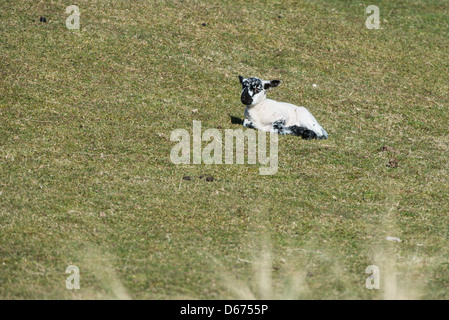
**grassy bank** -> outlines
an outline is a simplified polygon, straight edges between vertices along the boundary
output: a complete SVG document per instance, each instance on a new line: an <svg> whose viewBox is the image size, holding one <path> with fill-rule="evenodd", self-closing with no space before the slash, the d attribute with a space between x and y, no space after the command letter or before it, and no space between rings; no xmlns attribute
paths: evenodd
<svg viewBox="0 0 449 320"><path fill-rule="evenodd" d="M330 299L449 298L448 247L448 142L449 4L445 1L296 1L76 1L81 10L81 30L72 32L66 28L66 1L2 1L0 8L0 298L60 299L98 298L166 299L177 298L311 298ZM268 93L271 98L308 107L331 137L325 141L304 141L292 136L279 136L279 171L273 176L259 176L259 165L173 165L170 160L170 131L181 128L191 131L193 120L201 121L203 128L239 128L229 122L228 114L243 117L238 75L282 80L282 85ZM381 30L367 30L365 8L372 3L380 7ZM81 290L67 291L65 268L77 264L81 273ZM367 266L378 265L381 272L381 290L366 290ZM385 241L386 236L400 237L401 243ZM198 178L205 173L213 177L213 182Z"/></svg>

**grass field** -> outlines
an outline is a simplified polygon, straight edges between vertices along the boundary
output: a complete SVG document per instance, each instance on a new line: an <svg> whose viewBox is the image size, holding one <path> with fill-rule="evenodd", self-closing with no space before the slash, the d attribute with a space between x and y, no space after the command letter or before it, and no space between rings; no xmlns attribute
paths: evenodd
<svg viewBox="0 0 449 320"><path fill-rule="evenodd" d="M56 0L33 1L1 0L0 9L0 299L232 299L237 298L348 299L449 299L449 186L448 182L449 120L449 2L441 0L356 1L290 0L131 1L79 0L75 3ZM201 121L203 128L239 128L229 122L228 114L243 117L244 108L240 101L239 75L283 80L281 86L268 92L270 98L308 107L331 137L324 141L305 141L292 136L279 136L279 170L274 176L259 176L259 165L174 165L170 160L170 132L176 129L192 130L192 120ZM73 3L80 7L81 30L67 30L65 8ZM66 267L73 264L80 268L81 290L66 290ZM379 6L381 30L370 30L365 27L367 5ZM378 291L365 288L367 266L379 266L381 286ZM401 238L401 243L385 240L389 236ZM207 173L213 181L198 178ZM398 167L388 166L391 159Z"/></svg>

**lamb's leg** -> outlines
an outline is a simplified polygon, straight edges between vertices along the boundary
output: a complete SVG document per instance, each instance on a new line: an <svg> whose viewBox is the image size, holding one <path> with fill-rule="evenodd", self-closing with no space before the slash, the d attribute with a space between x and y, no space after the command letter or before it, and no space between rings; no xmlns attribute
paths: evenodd
<svg viewBox="0 0 449 320"><path fill-rule="evenodd" d="M287 127L285 127L286 121L284 118L280 118L272 123L272 127L270 131L281 135L289 134L286 130Z"/></svg>
<svg viewBox="0 0 449 320"><path fill-rule="evenodd" d="M247 128L256 129L255 125L250 121L247 119L243 119L239 118L229 115L231 119L231 123L234 124L238 124L242 125Z"/></svg>
<svg viewBox="0 0 449 320"><path fill-rule="evenodd" d="M267 126L260 126L253 122L247 119L242 119L235 117L229 115L231 119L231 123L235 124L239 124L242 125L247 128L264 131L266 132L270 132L271 127Z"/></svg>
<svg viewBox="0 0 449 320"><path fill-rule="evenodd" d="M234 124L238 124L243 125L244 119L243 119L229 115L229 116L231 119L231 123Z"/></svg>
<svg viewBox="0 0 449 320"><path fill-rule="evenodd" d="M303 137L301 138L309 140L312 139L318 139L317 134L313 131L306 128L295 125L286 127L285 125L286 121L285 119L281 118L272 123L272 132L282 135L293 135Z"/></svg>
<svg viewBox="0 0 449 320"><path fill-rule="evenodd" d="M302 137L302 139L310 140L311 139L316 139L318 138L316 133L313 131L306 128L293 125L294 126L287 127L285 128L286 134L289 134Z"/></svg>
<svg viewBox="0 0 449 320"><path fill-rule="evenodd" d="M243 124L244 127L252 129L257 129L255 125L250 121L248 119L244 119Z"/></svg>

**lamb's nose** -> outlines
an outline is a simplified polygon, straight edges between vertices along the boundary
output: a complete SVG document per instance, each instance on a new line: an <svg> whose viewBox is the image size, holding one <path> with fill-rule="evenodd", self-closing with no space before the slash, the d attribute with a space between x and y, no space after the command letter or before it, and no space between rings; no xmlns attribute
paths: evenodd
<svg viewBox="0 0 449 320"><path fill-rule="evenodd" d="M241 98L241 102L246 105L250 105L252 103L252 99L248 97L242 96Z"/></svg>

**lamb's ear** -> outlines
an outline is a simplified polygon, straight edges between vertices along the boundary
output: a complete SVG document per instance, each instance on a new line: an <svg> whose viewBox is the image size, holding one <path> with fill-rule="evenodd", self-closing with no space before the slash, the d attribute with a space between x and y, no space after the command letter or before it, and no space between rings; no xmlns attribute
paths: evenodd
<svg viewBox="0 0 449 320"><path fill-rule="evenodd" d="M282 82L279 80L274 80L270 81L270 87L276 87Z"/></svg>
<svg viewBox="0 0 449 320"><path fill-rule="evenodd" d="M240 74L239 77L239 79L241 84L243 84L244 76L243 78Z"/></svg>
<svg viewBox="0 0 449 320"><path fill-rule="evenodd" d="M279 80L270 80L272 81L268 81L264 82L264 89L267 89L271 87L276 87L282 82Z"/></svg>

